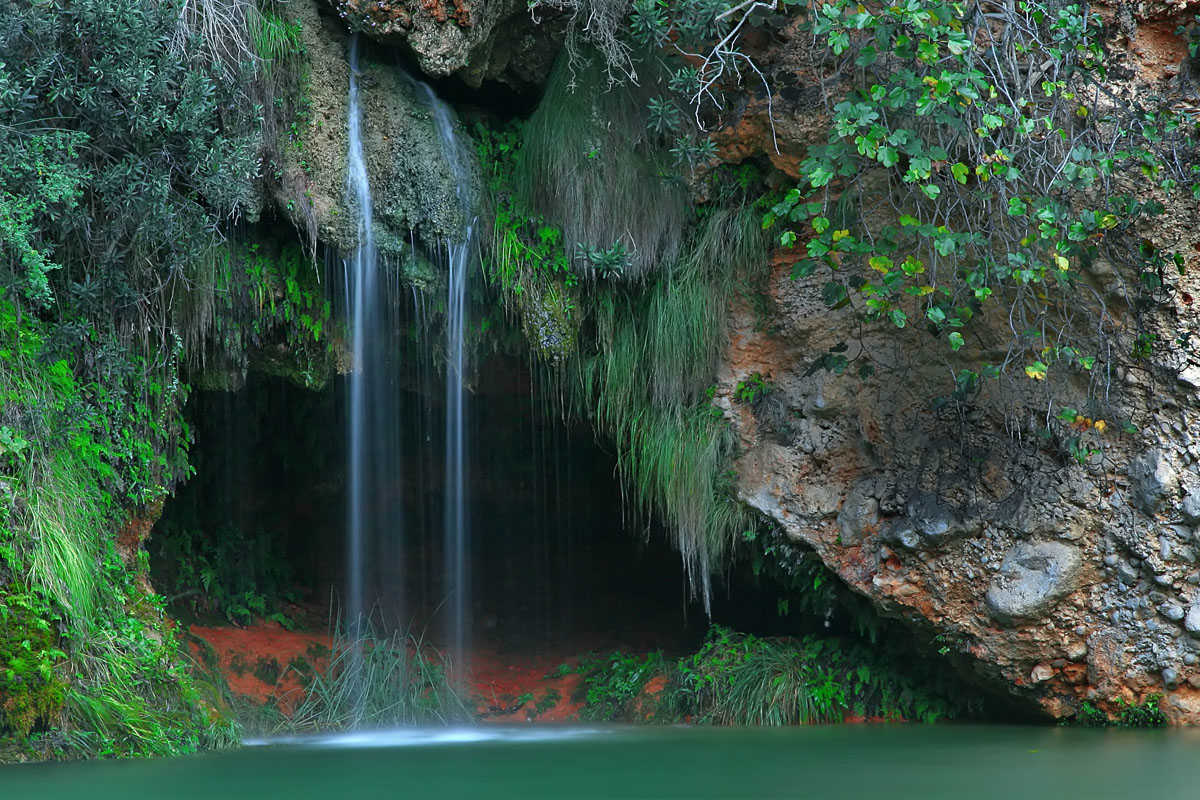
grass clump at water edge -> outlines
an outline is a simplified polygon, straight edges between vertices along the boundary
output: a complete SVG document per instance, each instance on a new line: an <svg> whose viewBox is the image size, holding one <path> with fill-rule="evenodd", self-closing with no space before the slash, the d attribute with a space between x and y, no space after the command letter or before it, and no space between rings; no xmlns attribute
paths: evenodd
<svg viewBox="0 0 1200 800"><path fill-rule="evenodd" d="M620 652L585 659L575 668L583 677L576 700L585 704L580 716L586 719L673 722L719 725L768 726L833 723L855 718L929 723L958 716L965 711L961 704L892 670L885 661L863 646L832 638L763 638L713 625L704 644L696 652L675 661L664 659L661 653L636 655ZM656 684L661 687L652 693L648 688Z"/></svg>
<svg viewBox="0 0 1200 800"><path fill-rule="evenodd" d="M424 641L420 635L401 629L385 635L368 625L356 632L336 627L325 665L289 664L285 671L297 675L302 688L261 706L236 697L232 702L247 732L256 735L300 734L417 725L440 725L470 721L474 715L468 702L454 684L452 666L446 656ZM280 704L292 706L289 715L280 710Z"/></svg>

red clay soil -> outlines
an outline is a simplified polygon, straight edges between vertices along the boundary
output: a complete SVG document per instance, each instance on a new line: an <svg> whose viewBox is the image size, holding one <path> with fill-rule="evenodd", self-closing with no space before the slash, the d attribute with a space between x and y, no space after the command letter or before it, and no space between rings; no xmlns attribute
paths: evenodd
<svg viewBox="0 0 1200 800"><path fill-rule="evenodd" d="M296 659L305 660L317 668L322 668L321 657L329 652L330 639L327 633L289 631L273 621L260 621L248 627L218 627L190 626L190 633L208 643L217 655L219 669L232 691L261 703L273 696L286 713L303 691L299 674L287 667ZM272 664L278 667L279 678L274 683L266 682L254 673L267 674L265 670L257 669L261 663ZM193 644L193 651L199 657L199 647Z"/></svg>
<svg viewBox="0 0 1200 800"><path fill-rule="evenodd" d="M571 701L581 682L580 674L560 669L563 665L574 667L579 661L579 653L611 649L611 642L573 641L534 652L513 650L492 645L480 645L469 655L468 680L478 720L487 723L563 723L577 720L582 703ZM218 665L231 690L261 703L273 698L283 712L288 714L303 691L299 674L286 668L294 659L303 659L319 670L325 667L324 655L329 653L330 639L327 633L289 631L272 621L260 621L248 627L219 627L191 626L190 633L208 643L217 655ZM661 675L650 680L635 703L633 716L650 718L656 705L655 698L666 686L666 677ZM281 677L273 684L258 677L271 671L255 668L273 662L280 667ZM868 724L900 721L850 715L843 722L850 724ZM193 643L193 650L198 657L201 649Z"/></svg>
<svg viewBox="0 0 1200 800"><path fill-rule="evenodd" d="M513 652L483 645L469 655L468 681L479 719L488 722L563 722L576 719L582 704L570 702L580 682L580 676L572 672L561 674L560 665L575 665L580 652L589 648L577 648L571 643L567 646L535 652ZM210 645L217 656L217 666L232 691L261 703L273 698L287 714L302 691L301 677L287 666L297 659L302 659L323 670L322 656L330 651L330 639L327 633L288 631L273 621L259 621L247 627L192 625L189 633ZM274 684L262 679L276 673L281 675ZM193 651L199 657L201 648L193 643Z"/></svg>

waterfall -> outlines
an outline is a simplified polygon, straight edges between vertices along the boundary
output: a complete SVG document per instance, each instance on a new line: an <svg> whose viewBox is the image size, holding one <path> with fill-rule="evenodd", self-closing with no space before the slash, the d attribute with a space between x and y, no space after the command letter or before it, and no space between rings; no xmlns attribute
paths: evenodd
<svg viewBox="0 0 1200 800"><path fill-rule="evenodd" d="M366 533L366 443L365 439L367 418L366 397L370 387L366 355L371 299L375 294L377 263L372 230L372 200L361 140L361 108L359 102L358 67L359 36L355 34L351 39L349 61L350 67L348 109L348 151L347 192L355 203L357 215L357 248L347 267L353 367L349 381L348 549L347 572L347 618L349 626L355 628L360 624L364 610L364 549Z"/></svg>
<svg viewBox="0 0 1200 800"><path fill-rule="evenodd" d="M363 143L363 113L360 95L359 36L351 37L349 62L347 201L356 216L358 243L352 258L346 261L346 303L351 323L353 368L348 385L348 535L346 616L351 633L370 612L366 601L380 588L366 585L382 555L403 552L399 483L401 414L397 338L399 323L390 313L389 294L392 289L383 278L374 239L371 190ZM465 385L467 371L468 281L473 228L470 153L457 135L454 114L426 84L417 84L425 94L454 191L449 204L462 223L433 249L435 258L443 259L448 278L446 304L445 465L443 535L446 645L456 663L463 666L469 638L470 580L467 553L469 548L467 407ZM427 441L433 420L424 414L420 441ZM412 310L419 320L423 318L423 302L414 294ZM417 509L417 521L424 519L423 509Z"/></svg>
<svg viewBox="0 0 1200 800"><path fill-rule="evenodd" d="M398 325L391 297L395 291L384 278L374 239L371 190L363 145L359 74L359 38L355 34L350 42L349 63L347 200L356 217L357 247L345 266L353 368L349 377L348 408L348 530L346 624L352 635L370 614L368 578L376 571L367 568L385 554L392 561L402 558L403 528L399 486L401 470L400 398L397 343ZM388 564L393 573L403 574L403 564ZM402 609L392 610L402 619Z"/></svg>
<svg viewBox="0 0 1200 800"><path fill-rule="evenodd" d="M465 337L468 316L467 293L473 223L466 154L456 133L453 113L426 84L421 84L427 96L448 165L454 178L456 201L464 221L460 235L443 243L448 273L446 316L446 373L444 563L448 608L447 641L454 663L464 669L469 636L470 582L467 555L470 539L470 524L467 506L468 454L466 437L467 415L465 388Z"/></svg>

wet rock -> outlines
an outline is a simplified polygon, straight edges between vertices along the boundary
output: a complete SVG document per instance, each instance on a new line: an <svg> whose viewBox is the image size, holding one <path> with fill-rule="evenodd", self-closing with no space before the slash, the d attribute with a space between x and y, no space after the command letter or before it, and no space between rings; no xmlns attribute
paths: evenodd
<svg viewBox="0 0 1200 800"><path fill-rule="evenodd" d="M1005 557L999 573L994 579L985 596L985 604L990 614L998 621L1009 624L1042 616L1060 599L1075 589L1081 566L1081 557L1076 547L1058 542L1023 542L1014 546Z"/></svg>
<svg viewBox="0 0 1200 800"><path fill-rule="evenodd" d="M468 222L458 199L459 182L440 137L427 93L390 59L366 50L359 59L363 154L371 185L375 245L380 254L403 264L413 261L410 243L413 232L430 249L445 239L460 237ZM349 254L357 246L359 236L353 198L346 192L349 63L345 33L323 25L314 0L300 0L288 6L300 21L308 75L305 92L313 113L289 135L296 141L279 155L278 174L272 185L277 208L307 236ZM482 184L475 159L467 159L465 181L469 197L480 197ZM422 286L414 274L412 283Z"/></svg>
<svg viewBox="0 0 1200 800"><path fill-rule="evenodd" d="M1191 365L1182 370L1178 376L1180 381L1195 390L1200 390L1200 366L1195 365Z"/></svg>
<svg viewBox="0 0 1200 800"><path fill-rule="evenodd" d="M1200 603L1194 602L1188 611L1184 620L1184 626L1188 633L1195 638L1200 638Z"/></svg>
<svg viewBox="0 0 1200 800"><path fill-rule="evenodd" d="M550 14L541 24L535 23L524 0L501 0L490 2L470 2L464 0L374 0L324 0L339 16L371 38L408 49L423 72L437 76L455 75L469 86L479 87L484 80L497 80L521 90L542 84L552 66L564 34L562 19Z"/></svg>
<svg viewBox="0 0 1200 800"><path fill-rule="evenodd" d="M1118 565L1117 571L1118 577L1121 582L1127 585L1132 585L1138 581L1138 573L1136 569L1128 563L1123 562Z"/></svg>
<svg viewBox="0 0 1200 800"><path fill-rule="evenodd" d="M1128 474L1131 480L1131 488L1134 505L1151 516L1157 511L1166 497L1174 492L1178 486L1178 476L1168 460L1157 450L1150 450L1131 462L1128 469Z"/></svg>
<svg viewBox="0 0 1200 800"><path fill-rule="evenodd" d="M906 516L892 525L884 536L910 549L922 549L933 548L958 538L978 535L982 529L982 521L964 519L955 509L941 501L934 493L918 492L911 496L906 505Z"/></svg>
<svg viewBox="0 0 1200 800"><path fill-rule="evenodd" d="M1039 683L1044 682L1053 677L1054 672L1052 666L1042 663L1035 666L1031 672L1030 679L1033 683Z"/></svg>

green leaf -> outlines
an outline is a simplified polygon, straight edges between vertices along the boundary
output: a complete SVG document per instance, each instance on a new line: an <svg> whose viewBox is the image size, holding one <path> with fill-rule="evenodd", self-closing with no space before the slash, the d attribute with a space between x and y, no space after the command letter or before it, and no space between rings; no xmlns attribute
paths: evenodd
<svg viewBox="0 0 1200 800"><path fill-rule="evenodd" d="M969 171L968 167L960 162L951 166L951 171L953 176L957 182L964 185L966 184Z"/></svg>
<svg viewBox="0 0 1200 800"><path fill-rule="evenodd" d="M907 323L907 317L904 311L900 309L892 309L889 314L890 319L897 328L904 328Z"/></svg>
<svg viewBox="0 0 1200 800"><path fill-rule="evenodd" d="M824 217L817 217L812 220L812 227L816 233L821 234L825 232L830 227L830 221Z"/></svg>
<svg viewBox="0 0 1200 800"><path fill-rule="evenodd" d="M848 302L848 298L846 288L840 283L833 281L829 281L823 286L822 293L822 297L825 304L830 308L837 308Z"/></svg>
<svg viewBox="0 0 1200 800"><path fill-rule="evenodd" d="M954 331L949 334L949 342L953 351L958 351L964 344L964 339L961 333Z"/></svg>
<svg viewBox="0 0 1200 800"><path fill-rule="evenodd" d="M815 259L803 259L795 263L792 268L790 275L791 279L802 279L811 276L816 270L818 263Z"/></svg>
<svg viewBox="0 0 1200 800"><path fill-rule="evenodd" d="M923 193L932 200L936 200L941 191L939 186L935 184L925 184L920 187Z"/></svg>

